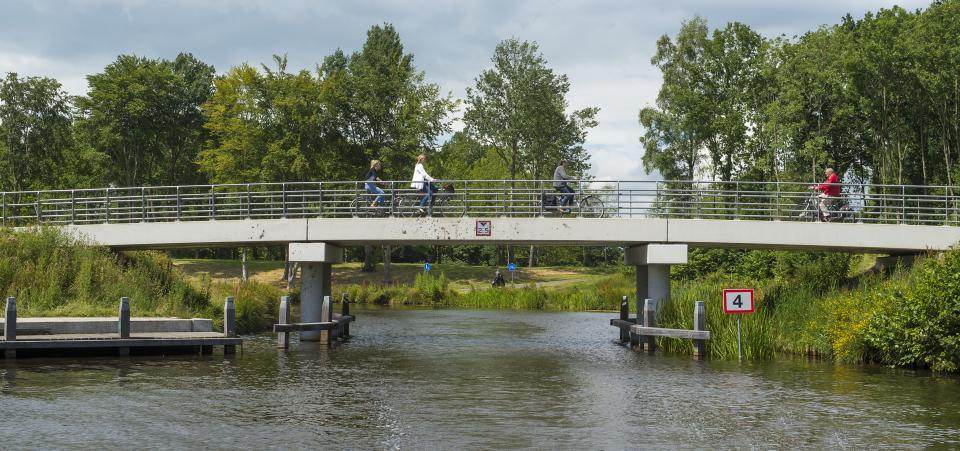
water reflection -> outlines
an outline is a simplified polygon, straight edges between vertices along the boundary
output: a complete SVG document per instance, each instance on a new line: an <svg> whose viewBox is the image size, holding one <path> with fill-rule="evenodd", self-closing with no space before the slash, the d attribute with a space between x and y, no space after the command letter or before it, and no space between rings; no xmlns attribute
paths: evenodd
<svg viewBox="0 0 960 451"><path fill-rule="evenodd" d="M374 310L359 311L360 321L353 326L354 340L334 349L295 340L290 351L278 352L273 336L251 337L237 357L205 356L4 360L0 402L5 412L18 412L0 423L0 436L38 447L216 447L501 448L606 448L720 445L726 447L960 447L960 386L956 379L888 369L844 367L798 359L764 363L696 361L687 357L636 353L611 343L616 331L607 325L610 314L440 310Z"/></svg>

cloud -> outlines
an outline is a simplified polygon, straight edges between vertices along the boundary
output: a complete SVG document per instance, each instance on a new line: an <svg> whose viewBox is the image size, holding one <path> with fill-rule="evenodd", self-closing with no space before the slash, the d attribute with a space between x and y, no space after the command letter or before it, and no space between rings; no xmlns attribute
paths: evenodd
<svg viewBox="0 0 960 451"><path fill-rule="evenodd" d="M286 54L292 67L310 68L338 47L351 52L361 46L368 26L385 22L394 23L419 68L446 91L462 97L475 76L486 67L496 42L511 37L536 41L554 69L569 76L572 86L569 98L571 107L600 106L599 126L590 133L587 144L592 153L593 173L602 178L648 178L641 167L637 111L654 100L660 83L660 73L648 63L659 35L676 33L684 20L700 14L715 28L729 21L742 21L767 36L800 34L823 24L836 23L847 12L857 17L868 11L891 6L895 2L870 0L729 0L722 2L703 0L597 0L589 2L566 0L438 0L430 2L383 1L219 0L200 2L184 0L64 0L45 2L0 2L0 71L57 77L71 93L81 94L86 90L85 75L98 72L121 52L168 58L188 51L222 71L241 62L269 62L272 54ZM897 3L910 10L927 6L926 0L905 0Z"/></svg>

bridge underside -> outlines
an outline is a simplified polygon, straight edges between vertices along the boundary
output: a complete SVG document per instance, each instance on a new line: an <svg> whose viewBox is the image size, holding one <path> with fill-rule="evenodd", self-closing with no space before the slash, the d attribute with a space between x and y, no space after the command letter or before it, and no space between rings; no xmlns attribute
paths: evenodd
<svg viewBox="0 0 960 451"><path fill-rule="evenodd" d="M324 242L342 246L366 244L506 244L627 246L649 243L680 243L695 247L726 247L813 250L837 250L853 252L900 253L947 250L960 241L960 227L880 224L677 219L559 218L512 218L500 217L478 218L458 217L454 218L332 218L202 221L75 225L62 227L67 231L95 243L119 249L147 249L279 244L294 242ZM485 226L487 221L489 225L489 237Z"/></svg>

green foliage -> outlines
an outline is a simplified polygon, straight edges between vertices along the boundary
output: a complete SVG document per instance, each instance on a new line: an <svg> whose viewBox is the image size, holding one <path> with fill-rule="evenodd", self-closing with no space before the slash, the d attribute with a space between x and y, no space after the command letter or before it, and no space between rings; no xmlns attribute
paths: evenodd
<svg viewBox="0 0 960 451"><path fill-rule="evenodd" d="M955 184L960 141L960 0L937 1L924 10L909 11L896 7L870 12L858 20L848 15L838 24L819 28L794 38L763 38L744 24L734 22L712 32L701 17L684 22L676 37L661 36L651 62L661 70L664 81L654 106L645 107L639 113L645 167L670 179L692 179L703 175L722 180L808 180L817 176L824 166L836 166L846 178L898 184Z"/></svg>
<svg viewBox="0 0 960 451"><path fill-rule="evenodd" d="M882 362L900 366L931 368L935 371L956 372L960 369L960 251L954 250L939 258L929 258L918 264L910 276L904 283L892 284L876 294L873 303L881 307L870 320L866 328L864 340L868 354Z"/></svg>
<svg viewBox="0 0 960 451"><path fill-rule="evenodd" d="M13 232L0 228L0 289L4 295L17 297L19 316L116 316L120 296L130 297L132 314L138 316L213 317L218 324L222 323L222 304L227 295L235 295L239 331L245 333L263 331L276 318L279 290L268 285L252 283L235 285L201 283L199 287L192 284L173 268L171 260L163 253L146 251L114 253L105 248L85 245L52 229L42 229L35 232Z"/></svg>
<svg viewBox="0 0 960 451"><path fill-rule="evenodd" d="M213 93L214 68L198 60L189 54L180 54L173 60L143 58L132 55L121 55L101 73L88 76L89 92L76 100L82 114L77 123L77 133L87 152L94 151L107 157L110 161L106 176L109 180L127 186L195 183L200 181L194 160L207 137L202 125L200 107ZM89 154L87 158L100 159L96 154Z"/></svg>
<svg viewBox="0 0 960 451"><path fill-rule="evenodd" d="M21 78L15 73L8 73L0 82L0 183L4 190L15 191L56 187L59 181L69 176L64 169L74 166L68 163L77 159L68 154L72 142L71 129L72 113L69 98L55 79L36 77Z"/></svg>
<svg viewBox="0 0 960 451"><path fill-rule="evenodd" d="M576 172L586 172L588 155L583 147L588 129L596 126L596 115L600 109L594 107L584 108L567 115L568 102L565 98L571 86L566 75L556 75L548 66L536 43L508 39L497 44L492 58L493 68L485 70L476 78L474 87L467 89L466 110L464 115L465 133L475 142L494 151L499 156L511 179L525 178L546 179L552 178L554 168L560 159L570 159Z"/></svg>

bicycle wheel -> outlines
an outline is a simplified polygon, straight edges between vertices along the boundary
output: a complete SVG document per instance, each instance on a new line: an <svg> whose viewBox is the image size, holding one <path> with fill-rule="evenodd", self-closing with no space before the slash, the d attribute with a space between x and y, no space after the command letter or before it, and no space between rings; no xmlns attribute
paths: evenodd
<svg viewBox="0 0 960 451"><path fill-rule="evenodd" d="M603 203L598 197L590 195L592 196L587 196L582 199L579 204L580 216L592 218L599 218L605 216L605 211Z"/></svg>
<svg viewBox="0 0 960 451"><path fill-rule="evenodd" d="M358 217L362 216L362 210L364 206L362 203L362 200L360 196L354 198L350 205L349 214L353 217Z"/></svg>

